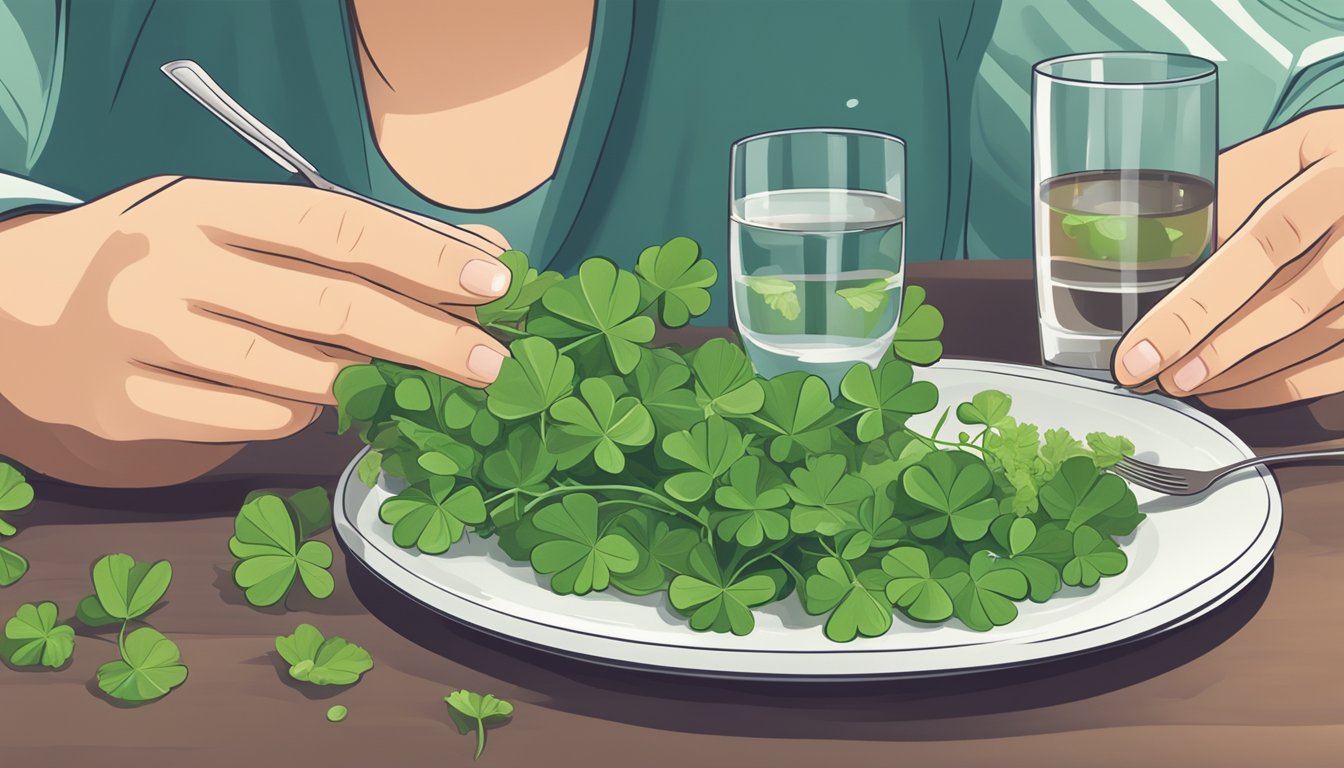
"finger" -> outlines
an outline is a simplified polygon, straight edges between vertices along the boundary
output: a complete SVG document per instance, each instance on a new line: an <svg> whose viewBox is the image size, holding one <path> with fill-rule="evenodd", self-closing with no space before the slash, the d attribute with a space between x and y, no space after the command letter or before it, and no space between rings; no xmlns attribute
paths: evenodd
<svg viewBox="0 0 1344 768"><path fill-rule="evenodd" d="M241 184L243 190L225 188L239 183L197 182L211 185L206 193L207 224L200 228L212 241L244 250L294 258L353 274L398 293L431 304L481 304L506 293L511 273L497 258L502 249L477 234L436 222L437 228L344 195L291 185L269 184ZM210 196L218 197L217 205L210 202ZM239 198L249 202L239 206Z"/></svg>
<svg viewBox="0 0 1344 768"><path fill-rule="evenodd" d="M321 412L321 407L243 391L146 367L125 379L125 393L135 410L123 417L129 423L103 426L128 439L154 439L209 443L232 443L276 439L298 432L313 422Z"/></svg>
<svg viewBox="0 0 1344 768"><path fill-rule="evenodd" d="M1306 256L1283 270L1280 274L1302 264L1287 281L1273 280L1257 295L1190 352L1161 374L1160 380L1164 388L1178 396L1195 392L1205 383L1227 371L1258 351L1266 348L1298 332L1339 303L1344 290L1344 249L1338 235L1328 235L1326 239L1308 249Z"/></svg>
<svg viewBox="0 0 1344 768"><path fill-rule="evenodd" d="M1218 177L1220 181L1217 202L1218 222L1215 247L1221 247L1231 234L1241 227L1270 192L1281 187L1310 163L1320 159L1320 154L1305 155L1304 141L1314 118L1310 115L1300 117L1269 132L1257 135L1220 153L1218 161Z"/></svg>
<svg viewBox="0 0 1344 768"><path fill-rule="evenodd" d="M369 360L342 350L317 348L314 344L268 332L260 328L236 324L219 317L190 314L174 322L159 337L164 347L160 353L143 356L141 361L162 369L223 385L295 401L321 405L335 404L331 386L339 372L348 365Z"/></svg>
<svg viewBox="0 0 1344 768"><path fill-rule="evenodd" d="M1221 409L1246 409L1270 407L1330 395L1344 390L1344 344L1332 348L1312 358L1242 386L1200 396L1201 401L1211 407Z"/></svg>
<svg viewBox="0 0 1344 768"><path fill-rule="evenodd" d="M195 308L302 339L340 347L366 357L375 357L422 368L478 387L493 382L508 349L481 329L443 311L383 291L362 282L270 266L245 259L223 259L193 290L188 300Z"/></svg>
<svg viewBox="0 0 1344 768"><path fill-rule="evenodd" d="M1323 353L1344 340L1344 305L1327 312L1305 328L1251 355L1224 373L1211 379L1192 393L1200 395L1237 388L1287 369Z"/></svg>
<svg viewBox="0 0 1344 768"><path fill-rule="evenodd" d="M1344 165L1321 163L1306 169L1269 197L1236 233L1203 266L1169 293L1127 333L1116 349L1114 372L1120 384L1132 385L1153 377L1181 358L1247 302L1279 269L1308 250L1339 218L1337 197L1344 188Z"/></svg>
<svg viewBox="0 0 1344 768"><path fill-rule="evenodd" d="M502 251L509 250L510 246L509 242L502 233L490 226L481 224L462 224L459 228L481 236L497 247Z"/></svg>

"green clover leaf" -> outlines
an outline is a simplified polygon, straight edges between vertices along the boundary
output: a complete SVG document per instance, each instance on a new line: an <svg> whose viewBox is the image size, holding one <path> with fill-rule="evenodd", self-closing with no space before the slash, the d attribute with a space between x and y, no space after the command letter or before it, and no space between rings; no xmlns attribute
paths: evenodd
<svg viewBox="0 0 1344 768"><path fill-rule="evenodd" d="M476 486L465 486L454 491L455 481L451 478L437 478L421 486L414 486L383 502L379 510L380 519L392 526L392 537L397 546L409 549L413 547L426 554L441 554L462 537L467 526L485 522L487 515L482 495Z"/></svg>
<svg viewBox="0 0 1344 768"><path fill-rule="evenodd" d="M290 666L289 674L293 679L318 685L349 685L358 681L362 674L373 668L373 660L366 650L339 637L326 638L313 625L304 623L299 625L291 635L277 637L275 641L276 650Z"/></svg>
<svg viewBox="0 0 1344 768"><path fill-rule="evenodd" d="M639 282L633 274L622 270L606 259L590 258L583 262L576 276L566 279L543 294L542 302L546 309L565 322L537 323L532 326L537 332L562 338L575 338L587 341L605 340L614 366L623 374L629 374L638 364L641 354L640 345L653 340L654 324L650 318L638 314L641 296Z"/></svg>
<svg viewBox="0 0 1344 768"><path fill-rule="evenodd" d="M559 469L568 469L591 455L598 467L609 473L618 474L625 469L625 449L635 449L648 444L655 436L654 424L648 411L636 398L627 396L617 399L610 385L604 379L584 379L579 386L580 397L566 397L551 406L550 414L560 425L548 435L548 448L555 452Z"/></svg>
<svg viewBox="0 0 1344 768"><path fill-rule="evenodd" d="M859 635L876 638L889 630L893 622L893 607L885 592L889 578L882 570L873 569L854 574L845 563L836 558L828 557L818 561L815 572L807 577L803 590L804 608L809 614L818 615L830 612L823 631L830 640L843 643L851 641Z"/></svg>
<svg viewBox="0 0 1344 768"><path fill-rule="evenodd" d="M740 636L749 634L754 627L754 617L750 608L770 602L776 597L777 585L769 576L760 573L735 579L724 574L714 557L713 551L707 544L701 544L691 551L689 558L689 573L679 575L673 579L669 588L669 599L675 609L689 614L689 625L697 631L729 632Z"/></svg>
<svg viewBox="0 0 1344 768"><path fill-rule="evenodd" d="M930 365L941 357L943 348L939 338L945 325L941 313L931 305L925 303L926 293L922 287L912 285L906 287L892 350L896 357L916 365Z"/></svg>
<svg viewBox="0 0 1344 768"><path fill-rule="evenodd" d="M516 250L509 250L499 255L499 261L509 268L511 275L509 288L504 295L477 308L477 320L483 326L516 322L526 317L530 308L541 298L548 289L563 279L560 274L553 272L539 272L530 266L526 255Z"/></svg>
<svg viewBox="0 0 1344 768"><path fill-rule="evenodd" d="M741 347L724 339L716 338L708 341L698 349L691 358L691 367L694 374L697 402L702 406L705 415L716 413L726 416L753 415L763 406L764 392L745 353Z"/></svg>
<svg viewBox="0 0 1344 768"><path fill-rule="evenodd" d="M858 475L849 472L844 456L832 454L807 458L805 467L795 468L791 473L792 484L785 486L785 490L795 504L790 517L791 530L798 534L815 532L824 535L835 535L848 528L859 527L858 513L865 501L871 501L874 494L872 487Z"/></svg>
<svg viewBox="0 0 1344 768"><path fill-rule="evenodd" d="M717 269L711 261L700 258L700 247L694 240L686 237L674 237L661 246L651 246L640 253L635 272L640 277L644 304L661 301L661 319L667 328L676 328L686 325L690 318L705 314L710 304L710 296L707 289L717 281Z"/></svg>
<svg viewBox="0 0 1344 768"><path fill-rule="evenodd" d="M668 584L667 572L684 573L689 570L688 558L690 553L700 542L698 529L672 526L667 520L646 514L644 510L637 510L619 517L613 528L634 545L639 555L639 565L629 572L621 574L612 573L611 584L627 594L644 595L664 589Z"/></svg>
<svg viewBox="0 0 1344 768"><path fill-rule="evenodd" d="M1098 471L1090 457L1080 456L1065 460L1054 478L1041 489L1040 496L1042 505L1051 518L1064 522L1068 531L1075 531L1085 523L1105 535L1120 536L1130 534L1145 517L1139 511L1134 493L1122 479L1114 475Z"/></svg>
<svg viewBox="0 0 1344 768"><path fill-rule="evenodd" d="M1103 535L1090 526L1083 526L1076 529L1073 534L1073 558L1063 568L1062 575L1064 583L1073 586L1091 587L1096 585L1102 576L1114 576L1124 571L1128 563L1127 557L1111 539Z"/></svg>
<svg viewBox="0 0 1344 768"><path fill-rule="evenodd" d="M109 554L96 561L92 570L92 579L95 593L82 599L77 607L76 615L82 623L92 627L111 625L143 616L151 610L165 594L173 576L169 561L162 560L152 564L138 561L126 554Z"/></svg>
<svg viewBox="0 0 1344 768"><path fill-rule="evenodd" d="M956 412L957 418L966 425L983 425L993 428L998 428L1008 424L1012 398L1006 394L992 389L975 394L970 402L958 405Z"/></svg>
<svg viewBox="0 0 1344 768"><path fill-rule="evenodd" d="M4 547L0 547L0 587L7 587L19 581L28 570L29 565L26 559L18 553Z"/></svg>
<svg viewBox="0 0 1344 768"><path fill-rule="evenodd" d="M941 451L927 454L916 466L907 469L902 478L903 490L914 500L933 512L910 522L911 533L922 539L933 539L943 534L950 526L954 536L963 541L975 541L985 536L991 523L1000 513L999 504L991 497L992 477L987 467L968 453Z"/></svg>
<svg viewBox="0 0 1344 768"><path fill-rule="evenodd" d="M143 627L128 634L121 645L121 658L101 665L96 672L99 688L111 697L128 702L139 703L159 698L185 681L188 669L180 663L180 653L177 645L153 628Z"/></svg>
<svg viewBox="0 0 1344 768"><path fill-rule="evenodd" d="M932 576L928 554L918 547L900 547L887 553L882 559L882 569L893 579L885 586L888 599L914 620L933 623L949 619L953 612L953 601L942 582Z"/></svg>
<svg viewBox="0 0 1344 768"><path fill-rule="evenodd" d="M4 462L0 462L0 512L11 512L25 508L30 504L34 496L32 487L18 470ZM2 519L0 519L0 536L9 536L15 534L15 529Z"/></svg>
<svg viewBox="0 0 1344 768"><path fill-rule="evenodd" d="M21 604L13 618L9 619L4 628L4 643L0 647L0 655L10 664L16 667L43 666L54 669L63 666L73 654L75 635L73 628L66 624L58 624L58 606L51 602Z"/></svg>
<svg viewBox="0 0 1344 768"><path fill-rule="evenodd" d="M938 389L929 381L913 382L913 368L903 360L887 359L876 371L861 363L854 366L845 374L840 386L841 395L860 408L861 414L856 426L856 433L859 441L870 442L902 427L911 415L928 412L938 405Z"/></svg>
<svg viewBox="0 0 1344 768"><path fill-rule="evenodd" d="M825 453L831 446L830 430L834 406L829 388L821 378L802 372L789 372L766 381L763 386L764 400L760 412L761 418L778 433L769 443L769 457L776 462L792 461L804 453L818 454Z"/></svg>
<svg viewBox="0 0 1344 768"><path fill-rule="evenodd" d="M727 474L728 485L716 489L714 498L717 504L726 510L715 514L717 534L725 541L736 540L739 545L750 547L759 545L765 540L780 541L787 537L790 528L787 512L781 510L790 500L787 492L781 487L782 475L763 471L760 459L754 456L745 456L734 463Z"/></svg>
<svg viewBox="0 0 1344 768"><path fill-rule="evenodd" d="M556 458L545 447L536 429L528 424L509 433L504 449L491 452L485 457L482 467L482 473L486 481L499 489L533 489L542 488L556 466Z"/></svg>
<svg viewBox="0 0 1344 768"><path fill-rule="evenodd" d="M633 373L633 385L634 391L653 419L656 431L661 434L688 429L706 416L704 406L698 402L694 390L686 386L691 374L690 368L675 351L668 349L647 350L642 362Z"/></svg>
<svg viewBox="0 0 1344 768"><path fill-rule="evenodd" d="M639 553L632 543L620 533L599 534L597 500L587 493L571 493L559 502L545 507L534 513L533 524L546 538L532 550L530 558L533 566L539 573L552 574L551 589L560 594L583 594L607 589L612 573L627 573L639 566Z"/></svg>
<svg viewBox="0 0 1344 768"><path fill-rule="evenodd" d="M741 433L736 426L716 414L705 421L697 424L689 430L671 433L664 438L662 448L668 456L694 470L674 475L666 480L665 486L668 494L681 501L697 501L709 492L713 480L721 476L745 454L750 437Z"/></svg>
<svg viewBox="0 0 1344 768"><path fill-rule="evenodd" d="M877 279L859 286L839 289L835 293L845 300L848 305L857 311L872 313L879 311L887 302L894 285L889 279Z"/></svg>
<svg viewBox="0 0 1344 768"><path fill-rule="evenodd" d="M367 422L373 420L384 408L390 384L376 365L351 365L342 369L335 379L333 386L333 393L337 401L339 431L344 433L353 421Z"/></svg>
<svg viewBox="0 0 1344 768"><path fill-rule="evenodd" d="M505 723L513 714L514 706L509 702L488 694L482 695L466 690L458 690L445 697L445 701L449 707L449 713L462 736L475 730L477 734L477 744L474 757L479 759L485 748L487 730Z"/></svg>
<svg viewBox="0 0 1344 768"><path fill-rule="evenodd" d="M467 475L473 466L476 455L471 447L441 432L419 424L400 416L393 416L392 420L396 425L398 432L419 449L419 454L415 457L416 463L424 472L438 476Z"/></svg>
<svg viewBox="0 0 1344 768"><path fill-rule="evenodd" d="M908 529L904 522L894 518L892 505L883 493L862 501L857 514L857 527L846 528L837 535L838 553L842 559L852 561L864 556L872 549L883 549L894 546L907 535Z"/></svg>
<svg viewBox="0 0 1344 768"><path fill-rule="evenodd" d="M767 307L779 312L786 321L796 321L801 313L801 304L797 294L797 285L792 281L780 278L764 276L747 276L742 279L748 289L762 297Z"/></svg>
<svg viewBox="0 0 1344 768"><path fill-rule="evenodd" d="M238 560L233 571L234 583L244 590L246 599L253 605L262 607L276 604L285 597L297 576L311 595L319 600L328 597L334 589L334 582L328 570L332 562L332 554L328 545L319 541L300 542L295 521L281 498L267 493L245 503L235 519L235 535L229 539L229 550Z"/></svg>
<svg viewBox="0 0 1344 768"><path fill-rule="evenodd" d="M543 338L534 337L516 340L510 347L511 357L504 359L497 380L486 388L488 410L500 419L515 420L527 418L541 414L572 391L575 369L574 362L558 351L552 342Z"/></svg>
<svg viewBox="0 0 1344 768"><path fill-rule="evenodd" d="M973 555L968 566L952 557L942 560L934 570L933 574L953 597L955 615L970 629L984 631L1007 624L1017 618L1018 610L1014 601L1024 599L1029 589L1026 577L1017 570L997 567L995 559L985 550Z"/></svg>

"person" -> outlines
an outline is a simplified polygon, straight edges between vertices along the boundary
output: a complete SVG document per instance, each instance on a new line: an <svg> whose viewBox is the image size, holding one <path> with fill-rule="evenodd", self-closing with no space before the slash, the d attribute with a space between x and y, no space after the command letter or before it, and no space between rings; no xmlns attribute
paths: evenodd
<svg viewBox="0 0 1344 768"><path fill-rule="evenodd" d="M496 258L507 245L529 252L534 264L564 270L595 253L629 264L644 246L681 234L695 238L722 268L726 252L728 147L737 138L772 129L820 125L875 129L901 136L909 143L908 252L910 260L1030 257L1029 82L1033 62L1072 52L1121 48L1189 52L1217 62L1222 86L1217 253L1132 330L1118 349L1114 374L1123 385L1157 387L1222 408L1262 407L1323 395L1344 388L1344 245L1340 245L1344 156L1344 33L1317 0L1283 4L1233 0L1177 5L1164 0L819 2L632 0L503 0L487 3L368 0L242 3L63 0L0 0L0 349L0 453L59 479L96 485L152 485L183 481L219 465L247 443L295 434L332 402L331 381L344 366L377 356L483 386L493 380L508 349L473 324L471 308L506 290L507 278ZM336 183L426 218L401 217L347 197L303 187L190 100L158 71L161 63L191 58ZM728 302L721 284L706 323L726 323Z"/></svg>

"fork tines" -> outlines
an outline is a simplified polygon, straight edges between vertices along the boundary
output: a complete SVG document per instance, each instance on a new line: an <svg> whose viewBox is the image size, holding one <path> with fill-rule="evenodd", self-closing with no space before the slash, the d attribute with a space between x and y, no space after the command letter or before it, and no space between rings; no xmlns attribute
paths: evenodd
<svg viewBox="0 0 1344 768"><path fill-rule="evenodd" d="M1184 478L1176 475L1162 467L1133 459L1129 457L1125 457L1110 468L1113 473L1131 483L1157 492L1166 493L1180 492L1189 489L1189 482Z"/></svg>

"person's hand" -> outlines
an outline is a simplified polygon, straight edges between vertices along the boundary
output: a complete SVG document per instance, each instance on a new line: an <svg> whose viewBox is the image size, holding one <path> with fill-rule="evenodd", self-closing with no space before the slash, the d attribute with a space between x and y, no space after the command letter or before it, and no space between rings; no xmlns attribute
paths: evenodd
<svg viewBox="0 0 1344 768"><path fill-rule="evenodd" d="M399 216L349 197L298 186L155 177L70 210L0 224L0 346L6 361L0 368L0 397L33 422L74 427L102 441L180 441L191 444L233 444L285 436L306 427L332 399L332 382L343 366L375 357L419 367L481 387L497 376L506 348L470 321L472 308L506 292L510 273L497 259L502 247L474 232Z"/></svg>
<svg viewBox="0 0 1344 768"><path fill-rule="evenodd" d="M1218 247L1210 259L1135 324L1118 346L1113 367L1117 381L1126 386L1153 385L1175 396L1197 396L1211 407L1233 409L1265 407L1344 391L1344 225L1344 109L1315 112L1224 152L1219 162Z"/></svg>

